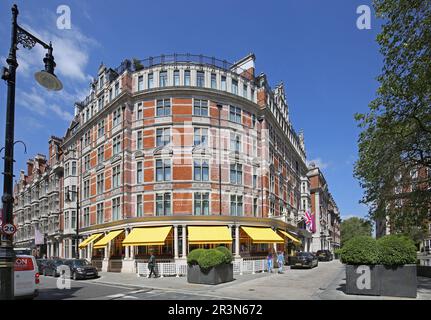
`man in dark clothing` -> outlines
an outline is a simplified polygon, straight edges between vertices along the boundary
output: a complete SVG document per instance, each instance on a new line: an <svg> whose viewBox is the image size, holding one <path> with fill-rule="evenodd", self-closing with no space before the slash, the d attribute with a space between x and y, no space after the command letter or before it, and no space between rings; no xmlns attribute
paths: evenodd
<svg viewBox="0 0 431 320"><path fill-rule="evenodd" d="M148 269L150 270L150 274L149 274L148 278L151 278L151 275L154 274L154 277L158 277L157 276L155 271L156 263L155 257L153 253L152 252L148 263Z"/></svg>

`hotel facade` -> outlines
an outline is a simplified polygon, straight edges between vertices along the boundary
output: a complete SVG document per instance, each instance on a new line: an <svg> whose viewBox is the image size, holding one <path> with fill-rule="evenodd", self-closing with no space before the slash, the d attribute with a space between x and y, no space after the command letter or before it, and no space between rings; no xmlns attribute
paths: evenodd
<svg viewBox="0 0 431 320"><path fill-rule="evenodd" d="M126 60L115 70L101 64L88 97L75 105L75 115L63 138L51 138L48 160L40 155L28 163L27 175L22 172L15 188L14 218L19 230L15 238L15 246L34 245L34 229L43 234L44 242L37 248L49 257L75 258L76 215L79 210L79 257L88 259L101 270L135 272L137 261L147 261L150 251L154 251L158 261L184 261L193 248L224 245L230 248L236 259L256 259L265 257L270 250L283 250L289 255L298 250L311 251L312 235L305 227L304 214L310 207L310 186L303 135L295 133L291 122L283 84L271 89L265 74L255 75L255 56L251 54L233 64L210 57L186 54L160 56L138 61Z"/></svg>

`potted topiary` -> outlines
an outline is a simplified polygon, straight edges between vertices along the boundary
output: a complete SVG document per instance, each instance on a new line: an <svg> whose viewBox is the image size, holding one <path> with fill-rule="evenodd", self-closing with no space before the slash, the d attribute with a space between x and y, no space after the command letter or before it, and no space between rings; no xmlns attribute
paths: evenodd
<svg viewBox="0 0 431 320"><path fill-rule="evenodd" d="M217 284L232 281L233 279L233 274L232 255L229 249L222 247L218 247L214 249L196 249L191 251L188 256L187 259L188 264L187 279L189 283L212 284Z"/></svg>
<svg viewBox="0 0 431 320"><path fill-rule="evenodd" d="M341 262L346 264L346 294L384 295L388 296L411 297L416 297L417 288L416 267L415 263L416 259L416 249L413 241L403 236L395 235L389 235L376 240L367 236L363 236L355 237L348 241L340 250Z"/></svg>

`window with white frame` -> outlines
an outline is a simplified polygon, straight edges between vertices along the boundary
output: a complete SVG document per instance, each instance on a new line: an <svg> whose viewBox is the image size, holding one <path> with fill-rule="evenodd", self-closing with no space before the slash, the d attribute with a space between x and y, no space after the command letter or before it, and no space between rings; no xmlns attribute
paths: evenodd
<svg viewBox="0 0 431 320"><path fill-rule="evenodd" d="M136 197L136 213L137 217L142 217L143 215L143 196L140 194L139 193Z"/></svg>
<svg viewBox="0 0 431 320"><path fill-rule="evenodd" d="M96 182L97 190L97 194L102 194L104 191L104 173L99 173L101 174L98 174L96 179L97 183Z"/></svg>
<svg viewBox="0 0 431 320"><path fill-rule="evenodd" d="M237 184L241 185L242 183L242 164L236 163L230 165L230 183L235 184Z"/></svg>
<svg viewBox="0 0 431 320"><path fill-rule="evenodd" d="M205 85L205 73L202 71L197 71L197 72L196 76L197 74L196 83L197 87L204 87Z"/></svg>
<svg viewBox="0 0 431 320"><path fill-rule="evenodd" d="M237 152L241 152L241 135L237 133L231 132L230 139L230 147L231 151Z"/></svg>
<svg viewBox="0 0 431 320"><path fill-rule="evenodd" d="M142 120L143 118L143 105L142 103L138 103L137 105L136 120Z"/></svg>
<svg viewBox="0 0 431 320"><path fill-rule="evenodd" d="M90 180L88 179L89 180L84 180L83 183L83 199L88 199L90 196Z"/></svg>
<svg viewBox="0 0 431 320"><path fill-rule="evenodd" d="M209 193L207 192L195 192L194 195L194 215L209 215Z"/></svg>
<svg viewBox="0 0 431 320"><path fill-rule="evenodd" d="M156 215L159 216L165 216L170 215L172 214L171 207L171 193L157 193L156 196Z"/></svg>
<svg viewBox="0 0 431 320"><path fill-rule="evenodd" d="M112 199L112 220L115 221L120 219L121 217L121 198L119 197Z"/></svg>
<svg viewBox="0 0 431 320"><path fill-rule="evenodd" d="M136 149L138 150L142 150L143 148L143 132L144 131L140 130L138 131L137 132L137 138L136 142L137 140Z"/></svg>
<svg viewBox="0 0 431 320"><path fill-rule="evenodd" d="M208 128L194 128L194 146L200 145L205 146L207 146L208 136Z"/></svg>
<svg viewBox="0 0 431 320"><path fill-rule="evenodd" d="M120 165L117 165L112 168L112 182L113 188L116 188L120 186L121 185L120 174Z"/></svg>
<svg viewBox="0 0 431 320"><path fill-rule="evenodd" d="M197 159L193 161L194 165L194 180L197 181L209 181L209 164L208 160L201 160Z"/></svg>
<svg viewBox="0 0 431 320"><path fill-rule="evenodd" d="M226 80L226 76L221 76L221 89L222 91L226 91L227 89Z"/></svg>
<svg viewBox="0 0 431 320"><path fill-rule="evenodd" d="M144 82L143 77L141 74L139 77L138 75L138 91L144 90L143 89L143 80Z"/></svg>
<svg viewBox="0 0 431 320"><path fill-rule="evenodd" d="M91 208L87 207L83 209L83 227L87 227L90 226L90 209Z"/></svg>
<svg viewBox="0 0 431 320"><path fill-rule="evenodd" d="M239 107L231 106L230 105L230 110L229 117L230 121L238 123L242 124L241 123L241 109Z"/></svg>
<svg viewBox="0 0 431 320"><path fill-rule="evenodd" d="M167 77L167 71L161 71L159 74L159 87L164 87L168 85L167 80L168 80Z"/></svg>
<svg viewBox="0 0 431 320"><path fill-rule="evenodd" d="M170 136L171 136L170 132L170 128L157 128L156 131L156 147L162 146L166 145L170 143Z"/></svg>
<svg viewBox="0 0 431 320"><path fill-rule="evenodd" d="M115 110L114 109L113 116L113 127L114 127L120 124L121 120L121 109L119 108Z"/></svg>
<svg viewBox="0 0 431 320"><path fill-rule="evenodd" d="M102 224L104 221L104 203L102 202L100 203L98 203L96 209L96 220L97 224Z"/></svg>
<svg viewBox="0 0 431 320"><path fill-rule="evenodd" d="M115 97L116 97L120 94L120 90L119 83L118 81L115 85Z"/></svg>
<svg viewBox="0 0 431 320"><path fill-rule="evenodd" d="M156 162L156 181L170 181L171 179L171 160L169 159L157 159Z"/></svg>
<svg viewBox="0 0 431 320"><path fill-rule="evenodd" d="M157 117L166 116L170 116L171 114L171 106L170 99L159 99L161 100L157 100L156 115Z"/></svg>
<svg viewBox="0 0 431 320"><path fill-rule="evenodd" d="M179 86L180 84L180 74L179 70L174 70L173 77L173 82L174 86Z"/></svg>
<svg viewBox="0 0 431 320"><path fill-rule="evenodd" d="M233 216L242 216L243 214L243 196L241 195L231 195L230 200L230 214Z"/></svg>
<svg viewBox="0 0 431 320"><path fill-rule="evenodd" d="M211 87L212 89L216 89L217 87L217 80L216 75L217 74L213 73L211 75Z"/></svg>
<svg viewBox="0 0 431 320"><path fill-rule="evenodd" d="M118 135L117 136L113 138L113 155L116 155L120 153L121 151L121 137L122 136Z"/></svg>
<svg viewBox="0 0 431 320"><path fill-rule="evenodd" d="M184 84L185 86L189 86L191 85L191 81L190 70L185 70L184 73Z"/></svg>
<svg viewBox="0 0 431 320"><path fill-rule="evenodd" d="M97 158L98 164L102 164L104 161L104 145L102 144L97 150Z"/></svg>
<svg viewBox="0 0 431 320"><path fill-rule="evenodd" d="M150 89L154 87L154 84L153 73L149 73L151 74L148 74L148 80L147 78L148 82L147 80L148 88Z"/></svg>
<svg viewBox="0 0 431 320"><path fill-rule="evenodd" d="M105 130L105 122L106 121L102 120L98 123L98 138L100 138L104 136Z"/></svg>
<svg viewBox="0 0 431 320"><path fill-rule="evenodd" d="M208 100L194 99L193 115L198 116L208 116Z"/></svg>
<svg viewBox="0 0 431 320"><path fill-rule="evenodd" d="M231 88L231 92L234 94L238 94L238 80L232 79Z"/></svg>
<svg viewBox="0 0 431 320"><path fill-rule="evenodd" d="M247 84L243 84L243 97L245 98L249 97L247 95Z"/></svg>
<svg viewBox="0 0 431 320"><path fill-rule="evenodd" d="M255 167L253 167L253 173L252 182L253 188L257 188L257 168Z"/></svg>
<svg viewBox="0 0 431 320"><path fill-rule="evenodd" d="M143 163L144 162L141 161L137 162L136 175L136 183L139 184L143 183Z"/></svg>
<svg viewBox="0 0 431 320"><path fill-rule="evenodd" d="M253 216L256 217L257 217L258 211L258 198L254 197L256 198L253 198L253 207L252 212L253 210Z"/></svg>

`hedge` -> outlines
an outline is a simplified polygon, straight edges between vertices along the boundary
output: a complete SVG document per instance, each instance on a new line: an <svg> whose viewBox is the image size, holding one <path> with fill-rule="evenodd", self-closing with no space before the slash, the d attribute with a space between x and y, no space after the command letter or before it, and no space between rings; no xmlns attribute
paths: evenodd
<svg viewBox="0 0 431 320"><path fill-rule="evenodd" d="M191 265L196 265L198 264L198 260L200 256L205 250L206 249L202 249L198 248L199 249L195 249L190 252L187 257L187 263Z"/></svg>
<svg viewBox="0 0 431 320"><path fill-rule="evenodd" d="M219 246L215 248L215 249L223 253L225 257L225 259L224 263L229 264L232 262L233 258L231 251L226 247L224 246Z"/></svg>
<svg viewBox="0 0 431 320"><path fill-rule="evenodd" d="M355 265L368 264L370 265L381 264L389 266L394 266L408 264L414 264L416 261L416 248L413 241L404 236L398 235L388 235L376 240L368 236L361 236L355 237L346 242L343 247L339 251L342 264L343 263Z"/></svg>
<svg viewBox="0 0 431 320"><path fill-rule="evenodd" d="M208 249L203 251L200 255L198 259L198 263L201 269L207 270L218 265L226 263L225 262L225 256L221 251L214 249Z"/></svg>

